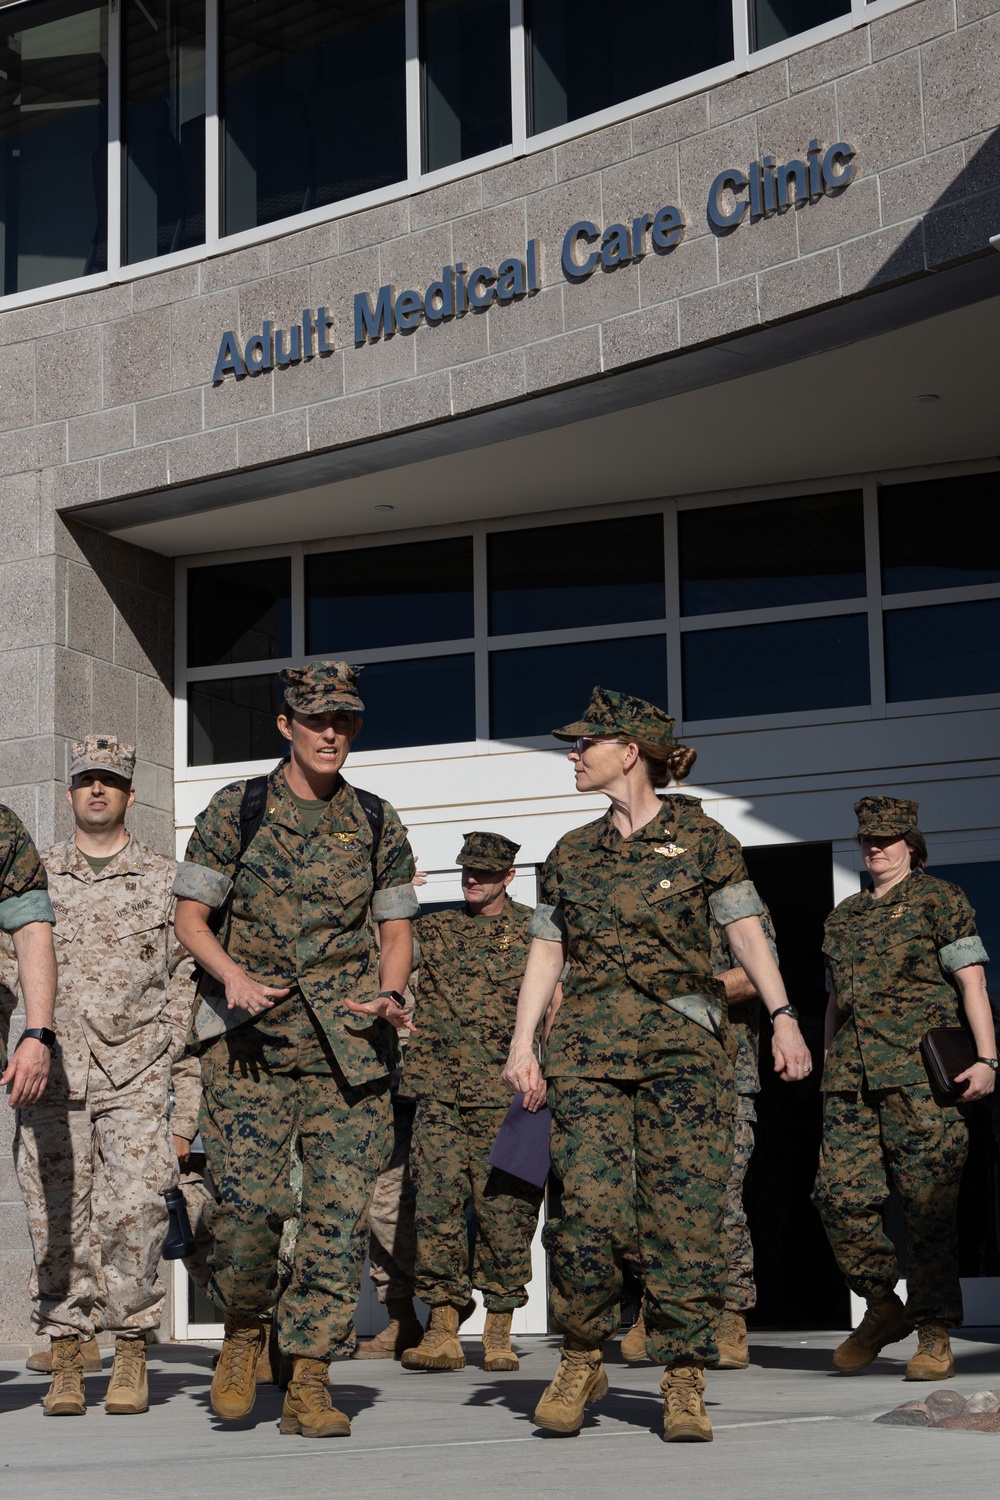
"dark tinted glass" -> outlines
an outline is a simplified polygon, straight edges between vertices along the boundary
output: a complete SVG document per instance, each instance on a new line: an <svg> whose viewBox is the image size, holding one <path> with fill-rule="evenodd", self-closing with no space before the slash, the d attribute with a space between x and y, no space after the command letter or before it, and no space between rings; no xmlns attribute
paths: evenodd
<svg viewBox="0 0 1000 1500"><path fill-rule="evenodd" d="M838 493L679 512L678 525L682 614L692 615L810 603L862 596L866 592L862 496L857 492Z"/></svg>
<svg viewBox="0 0 1000 1500"><path fill-rule="evenodd" d="M685 720L706 720L845 707L868 703L870 695L867 619L861 615L745 626L737 629L687 632L682 637Z"/></svg>
<svg viewBox="0 0 1000 1500"><path fill-rule="evenodd" d="M887 700L898 701L1000 693L1000 599L957 604L887 611L884 616Z"/></svg>
<svg viewBox="0 0 1000 1500"><path fill-rule="evenodd" d="M733 55L732 0L699 0L695 5L682 0L619 0L611 7L603 0L526 0L525 13L529 34L531 132L536 134L732 60Z"/></svg>
<svg viewBox="0 0 1000 1500"><path fill-rule="evenodd" d="M403 180L406 174L404 5L400 0L221 0L222 101L224 116L224 226L230 234Z"/></svg>
<svg viewBox="0 0 1000 1500"><path fill-rule="evenodd" d="M3 252L3 293L9 294L103 270L107 267L108 35L107 6L49 1L0 10L0 239Z"/></svg>
<svg viewBox="0 0 1000 1500"><path fill-rule="evenodd" d="M494 652L490 655L491 735L495 739L517 739L551 734L552 729L580 718L596 682L665 706L667 693L665 638L652 636Z"/></svg>
<svg viewBox="0 0 1000 1500"><path fill-rule="evenodd" d="M343 652L425 642L466 639L474 635L472 538L460 537L447 540L328 553L306 556L306 653Z"/></svg>
<svg viewBox="0 0 1000 1500"><path fill-rule="evenodd" d="M1000 574L1000 476L994 473L886 487L879 490L879 525L883 590L884 594L998 582Z"/></svg>
<svg viewBox="0 0 1000 1500"><path fill-rule="evenodd" d="M205 73L204 0L125 0L123 20L123 107L125 142L125 262L151 258L202 243L205 236Z"/></svg>
<svg viewBox="0 0 1000 1500"><path fill-rule="evenodd" d="M509 0L424 0L421 6L424 74L425 170L434 170L510 143L511 139Z"/></svg>
<svg viewBox="0 0 1000 1500"><path fill-rule="evenodd" d="M851 12L850 0L751 0L751 49L761 49Z"/></svg>
<svg viewBox="0 0 1000 1500"><path fill-rule="evenodd" d="M665 603L662 516L650 516L491 534L488 539L489 631L495 635L664 618Z"/></svg>
<svg viewBox="0 0 1000 1500"><path fill-rule="evenodd" d="M219 764L245 760L278 759L285 753L286 745L275 724L284 699L276 673L188 684L188 764L193 765Z"/></svg>
<svg viewBox="0 0 1000 1500"><path fill-rule="evenodd" d="M188 666L195 667L273 659L291 655L291 566L288 557L191 569L188 573Z"/></svg>
<svg viewBox="0 0 1000 1500"><path fill-rule="evenodd" d="M473 741L476 737L474 657L472 653L366 665L360 680L361 697L365 705L363 728L356 743L359 750L367 750Z"/></svg>
<svg viewBox="0 0 1000 1500"><path fill-rule="evenodd" d="M1000 954L1000 861L989 861L954 864L938 864L933 858L933 840L928 870L931 874L959 885L967 895L976 913L976 929L992 962L985 965L985 973L995 1012L1000 1012L1000 966L996 961Z"/></svg>

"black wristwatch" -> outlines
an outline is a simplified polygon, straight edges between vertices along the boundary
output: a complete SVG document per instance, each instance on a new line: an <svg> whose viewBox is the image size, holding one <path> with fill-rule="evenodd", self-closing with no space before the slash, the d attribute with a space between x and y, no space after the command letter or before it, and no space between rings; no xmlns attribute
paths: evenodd
<svg viewBox="0 0 1000 1500"><path fill-rule="evenodd" d="M788 1016L793 1019L799 1020L799 1013L797 1009L790 1004L786 1004L785 1006L781 1007L770 1013L770 1018L772 1021L781 1016Z"/></svg>
<svg viewBox="0 0 1000 1500"><path fill-rule="evenodd" d="M377 998L390 998L401 1007L405 1007L405 999L397 990L385 990L379 992Z"/></svg>
<svg viewBox="0 0 1000 1500"><path fill-rule="evenodd" d="M976 1062L989 1066L995 1073L1000 1065L997 1058L977 1057Z"/></svg>
<svg viewBox="0 0 1000 1500"><path fill-rule="evenodd" d="M57 1041L56 1034L52 1029L41 1027L25 1029L22 1033L17 1045L26 1038L38 1040L51 1050Z"/></svg>

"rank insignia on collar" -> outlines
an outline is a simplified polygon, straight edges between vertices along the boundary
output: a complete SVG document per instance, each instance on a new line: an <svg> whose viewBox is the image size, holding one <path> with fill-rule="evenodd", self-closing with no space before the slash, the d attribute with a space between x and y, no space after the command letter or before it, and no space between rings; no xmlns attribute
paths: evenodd
<svg viewBox="0 0 1000 1500"><path fill-rule="evenodd" d="M655 848L655 853L669 857L674 857L686 852L685 848L672 842Z"/></svg>

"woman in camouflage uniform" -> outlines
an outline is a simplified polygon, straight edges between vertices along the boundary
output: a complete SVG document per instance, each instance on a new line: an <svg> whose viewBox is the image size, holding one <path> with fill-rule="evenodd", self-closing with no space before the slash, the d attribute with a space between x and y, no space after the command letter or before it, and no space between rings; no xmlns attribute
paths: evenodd
<svg viewBox="0 0 1000 1500"><path fill-rule="evenodd" d="M938 1380L956 1373L947 1330L963 1321L956 1220L958 1193L968 1145L965 1106L992 1093L998 1052L983 966L988 957L975 929L973 910L961 888L925 873L926 846L917 824L918 803L878 795L855 803L862 858L874 886L845 899L827 919L824 941L830 996L826 1028L827 1056L823 1076L826 1104L820 1165L814 1196L836 1257L850 1288L868 1303L863 1323L834 1352L833 1363L843 1373L855 1373L870 1364L881 1350L918 1327L918 1350L905 1368L908 1380ZM935 1097L921 1055L920 1040L929 1029L956 1027L964 1014L979 1059L957 1076L961 1102ZM905 1309L893 1290L898 1276L896 1250L883 1228L882 1213L892 1183L899 1194L906 1232L908 1301Z"/></svg>
<svg viewBox="0 0 1000 1500"><path fill-rule="evenodd" d="M703 1366L719 1359L713 1332L723 1305L725 1266L720 1240L733 1144L734 1082L726 1035L724 985L711 974L710 924L724 926L735 961L743 966L775 1021L775 1067L785 1079L802 1078L812 1065L758 919L764 908L747 874L738 842L702 812L698 799L654 789L686 776L696 756L673 740L673 720L650 703L596 687L585 717L554 733L570 742L577 790L608 796L612 805L604 817L564 836L546 862L506 1079L536 1109L546 1093L534 1051L534 1035L568 958L563 997L546 1050L545 1072L553 1114L552 1159L564 1186L561 1216L548 1222L542 1236L549 1254L553 1324L563 1335L561 1366L535 1411L537 1425L565 1434L580 1429L586 1404L607 1392L600 1345L617 1332L622 1256L629 1249L634 1155L636 1215L644 1281L648 1356L663 1366L664 1432L668 1440L708 1441L713 1433L705 1410Z"/></svg>

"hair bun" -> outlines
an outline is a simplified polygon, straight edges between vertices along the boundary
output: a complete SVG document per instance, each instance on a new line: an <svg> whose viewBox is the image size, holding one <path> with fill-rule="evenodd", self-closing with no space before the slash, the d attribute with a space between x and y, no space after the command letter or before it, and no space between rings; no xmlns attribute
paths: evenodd
<svg viewBox="0 0 1000 1500"><path fill-rule="evenodd" d="M673 779L678 782L682 781L687 778L697 758L697 750L679 743L674 745L670 755L670 765Z"/></svg>

